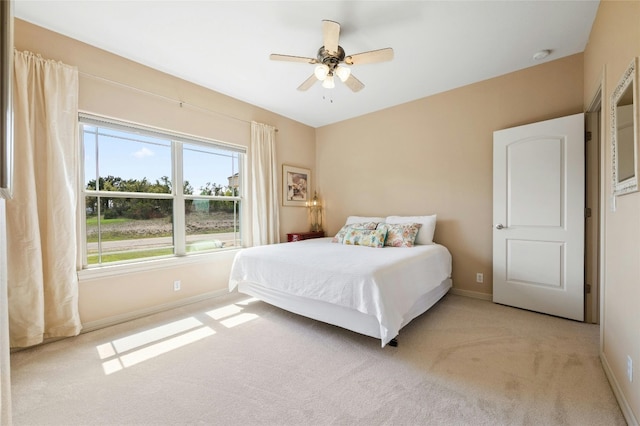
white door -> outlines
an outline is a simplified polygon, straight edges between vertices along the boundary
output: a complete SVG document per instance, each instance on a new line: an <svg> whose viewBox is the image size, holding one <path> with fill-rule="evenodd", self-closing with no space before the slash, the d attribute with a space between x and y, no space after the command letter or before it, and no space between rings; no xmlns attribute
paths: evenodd
<svg viewBox="0 0 640 426"><path fill-rule="evenodd" d="M584 114L570 116L498 131L494 132L493 233L493 302L582 321L584 318Z"/></svg>

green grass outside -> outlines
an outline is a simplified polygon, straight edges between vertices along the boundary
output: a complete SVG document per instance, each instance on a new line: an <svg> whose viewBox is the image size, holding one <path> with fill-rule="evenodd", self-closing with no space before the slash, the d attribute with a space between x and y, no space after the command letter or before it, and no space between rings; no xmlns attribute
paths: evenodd
<svg viewBox="0 0 640 426"><path fill-rule="evenodd" d="M101 241L116 241L134 239L141 239L159 237L171 237L172 233L169 232L165 233L158 233L151 236L147 235L131 234L123 234L116 232L103 232ZM205 231L200 231L197 233L198 235L209 234L213 234L234 232L234 228L230 228L226 229L222 229ZM87 237L87 242L92 243L98 242L98 235L97 235ZM191 233L186 234L191 236Z"/></svg>
<svg viewBox="0 0 640 426"><path fill-rule="evenodd" d="M102 232L102 236L101 241L117 241L135 239L142 239L158 237L169 237L173 234L169 232L165 233L158 233L151 236L142 234L124 234L116 232ZM87 236L87 242L92 243L98 242L98 235Z"/></svg>
<svg viewBox="0 0 640 426"><path fill-rule="evenodd" d="M135 251L119 253L104 253L102 256L102 263L123 261L128 260L132 260L173 254L173 248L165 248L163 249L157 249L142 251ZM87 261L89 265L98 264L98 254L87 255Z"/></svg>
<svg viewBox="0 0 640 426"><path fill-rule="evenodd" d="M154 257L170 255L174 253L172 248L163 248L159 249L139 250L134 251L110 253L103 253L101 263L106 263L149 258ZM171 237L173 232L157 232L150 235L120 232L116 230L107 231L103 230L101 234L101 241L116 241L162 237ZM123 224L130 222L135 222L135 219L121 218L106 219L100 218L100 225ZM226 233L234 231L233 227L226 229L202 229L192 233L197 235L208 234ZM98 227L98 216L87 217L86 223L87 229ZM99 258L98 253L89 253L87 256L87 261L89 265L95 265L99 263ZM208 250L214 247L200 248L195 248L188 244L187 251L190 252ZM98 243L98 234L87 236L87 243Z"/></svg>
<svg viewBox="0 0 640 426"><path fill-rule="evenodd" d="M107 219L101 218L100 222L103 224L126 223L125 222L131 221L133 219L123 218L119 218ZM96 216L90 216L92 217L87 217L86 222L87 226L97 226L98 224L98 217Z"/></svg>
<svg viewBox="0 0 640 426"><path fill-rule="evenodd" d="M117 231L103 231L101 234L101 241L116 241L132 239L141 239L157 237L172 237L172 232L155 233L152 235L125 233L121 233ZM111 219L101 219L100 221L101 225L120 224L135 221L135 219L123 218L115 218ZM228 228L212 230L200 230L196 233L199 235L204 234L210 234L234 232L233 226ZM97 227L98 225L98 216L87 217L86 224L86 228ZM92 243L99 242L98 234L96 233L95 235L87 236L87 242ZM187 233L187 235L191 235L193 233Z"/></svg>
<svg viewBox="0 0 640 426"><path fill-rule="evenodd" d="M142 234L121 233L117 231L103 231L101 234L101 241L117 241L131 239L143 239L148 238L151 236ZM120 217L108 219L101 218L99 223L103 226L115 224L122 224L136 221L133 219ZM98 227L98 216L93 216L91 217L87 217L86 222L86 229ZM172 232L166 232L162 233L156 233L151 237L168 237L172 236ZM87 237L87 242L92 243L98 242L98 235L96 234Z"/></svg>
<svg viewBox="0 0 640 426"><path fill-rule="evenodd" d="M171 255L174 253L173 248L169 247L170 248L155 249L140 251L136 251L112 253L103 253L102 258L102 263L123 261L140 259L161 256ZM88 265L94 265L99 263L99 256L96 252L95 254L88 254L87 259ZM187 252L194 252L210 250L216 248L211 246L205 246L201 248L196 248L191 245L187 246Z"/></svg>

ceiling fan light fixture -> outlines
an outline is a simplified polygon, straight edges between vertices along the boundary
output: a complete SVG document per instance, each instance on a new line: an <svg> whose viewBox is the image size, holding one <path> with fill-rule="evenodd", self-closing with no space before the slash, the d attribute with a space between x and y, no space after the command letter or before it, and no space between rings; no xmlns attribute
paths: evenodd
<svg viewBox="0 0 640 426"><path fill-rule="evenodd" d="M335 87L335 84L333 75L327 75L322 84L323 87L329 89L331 89Z"/></svg>
<svg viewBox="0 0 640 426"><path fill-rule="evenodd" d="M303 83L298 86L297 91L308 91L317 81L321 81L324 88L334 88L336 76L343 82L345 86L353 92L358 92L364 88L364 84L353 75L350 67L340 66L344 64L348 65L367 64L393 60L394 54L392 48L376 49L347 56L344 50L339 44L340 24L334 21L322 20L322 38L323 44L317 51L315 58L279 54L270 54L270 60L306 63L315 65L313 72Z"/></svg>
<svg viewBox="0 0 640 426"><path fill-rule="evenodd" d="M329 68L326 64L322 64L320 65L319 65L315 68L314 73L317 79L321 81L324 81L327 76L329 72Z"/></svg>
<svg viewBox="0 0 640 426"><path fill-rule="evenodd" d="M340 66L336 66L335 74L339 77L342 82L345 82L349 77L351 73L351 69L347 67Z"/></svg>

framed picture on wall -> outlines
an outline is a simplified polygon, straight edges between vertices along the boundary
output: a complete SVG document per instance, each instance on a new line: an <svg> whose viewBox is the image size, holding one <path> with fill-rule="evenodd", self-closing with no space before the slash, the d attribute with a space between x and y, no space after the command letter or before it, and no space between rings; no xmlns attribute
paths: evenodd
<svg viewBox="0 0 640 426"><path fill-rule="evenodd" d="M283 172L282 176L283 188L283 206L294 206L305 207L310 198L309 197L309 193L311 189L311 174L309 169L300 168L286 165L283 165Z"/></svg>

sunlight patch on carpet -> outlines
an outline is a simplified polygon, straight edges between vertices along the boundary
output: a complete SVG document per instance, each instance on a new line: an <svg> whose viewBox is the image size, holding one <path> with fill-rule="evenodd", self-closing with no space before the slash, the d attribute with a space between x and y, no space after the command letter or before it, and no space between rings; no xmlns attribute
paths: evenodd
<svg viewBox="0 0 640 426"><path fill-rule="evenodd" d="M238 314L242 311L242 308L234 304L228 305L208 312L205 314L213 319L217 320Z"/></svg>
<svg viewBox="0 0 640 426"><path fill-rule="evenodd" d="M124 367L129 367L179 348L207 337L214 335L215 331L209 327L203 327L163 341L122 356L120 358Z"/></svg>
<svg viewBox="0 0 640 426"><path fill-rule="evenodd" d="M228 328L232 328L236 326L250 321L259 317L255 314L243 313L219 322L223 325Z"/></svg>
<svg viewBox="0 0 640 426"><path fill-rule="evenodd" d="M258 302L260 300L254 297L250 297L234 303L237 305L242 305L247 306L252 303Z"/></svg>
<svg viewBox="0 0 640 426"><path fill-rule="evenodd" d="M147 360L215 334L215 331L194 317L190 317L166 324L96 346L100 359L105 360L102 365L104 372L108 375Z"/></svg>
<svg viewBox="0 0 640 426"><path fill-rule="evenodd" d="M220 323L227 328L231 328L258 318L257 314L241 313L245 309L238 305L242 305L246 306L259 300L255 298L249 298L214 310L212 310L205 313L214 320L220 320Z"/></svg>
<svg viewBox="0 0 640 426"><path fill-rule="evenodd" d="M108 343L98 346L97 348L101 358L109 353L113 353L116 358L104 361L102 365L105 375L108 375L121 370L151 359L200 340L215 334L216 332L208 326L204 326L197 329L169 338L165 338L157 343L152 344L125 354L117 354L108 347L113 343ZM134 335L129 337L136 337Z"/></svg>
<svg viewBox="0 0 640 426"><path fill-rule="evenodd" d="M189 317L181 320L176 321L119 339L113 341L112 343L116 351L120 354L134 349L181 333L205 325L194 317Z"/></svg>
<svg viewBox="0 0 640 426"><path fill-rule="evenodd" d="M105 375L109 375L148 360L216 334L215 330L202 321L209 322L206 318L201 321L192 316L165 324L105 343L96 346L99 358L103 361L102 365ZM258 318L256 314L242 312L247 305L258 300L254 298L250 298L206 312L206 316L228 329Z"/></svg>

